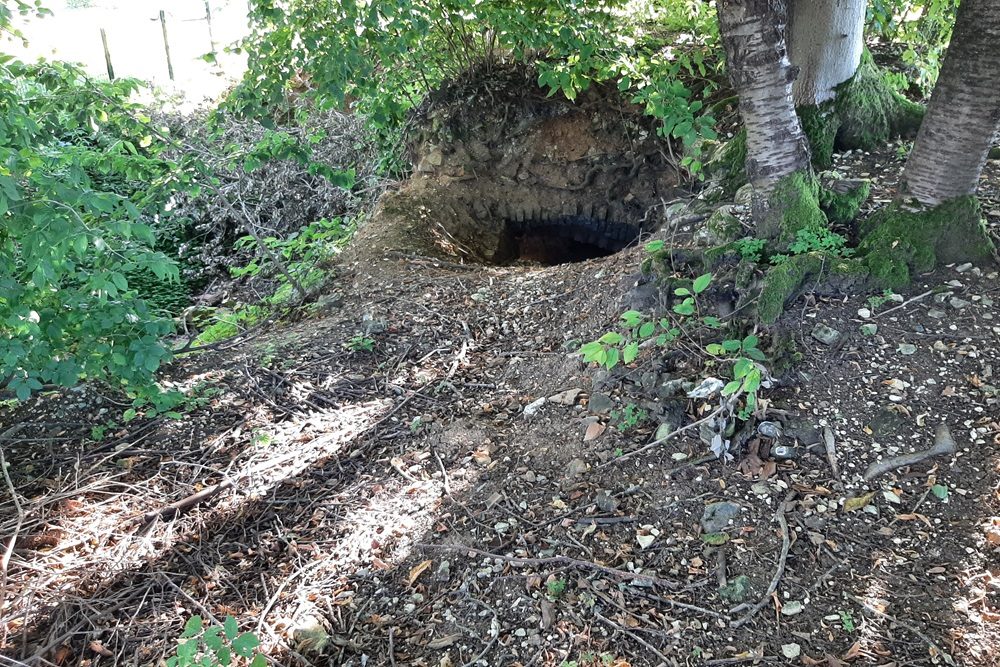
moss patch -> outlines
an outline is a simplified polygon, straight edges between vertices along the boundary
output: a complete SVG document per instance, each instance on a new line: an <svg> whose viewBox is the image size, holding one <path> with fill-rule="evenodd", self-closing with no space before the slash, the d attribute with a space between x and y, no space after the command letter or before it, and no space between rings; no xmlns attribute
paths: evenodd
<svg viewBox="0 0 1000 667"><path fill-rule="evenodd" d="M746 166L747 155L746 132L742 127L737 134L719 149L716 156L708 166L708 170L711 175L719 177L719 182L726 196L731 196L743 185L747 183Z"/></svg>
<svg viewBox="0 0 1000 667"><path fill-rule="evenodd" d="M778 182L763 202L755 202L755 218L758 222L757 237L776 241L781 245L794 241L800 229L817 232L828 229L827 220L820 208L819 201L819 187L817 179L807 172L797 172L785 177ZM758 215L758 206L763 208L762 214Z"/></svg>
<svg viewBox="0 0 1000 667"><path fill-rule="evenodd" d="M862 231L863 237L859 250L865 264L880 287L897 288L909 283L912 272L924 272L933 269L937 264L963 261L978 262L993 261L995 249L986 231L977 199L971 195L951 200L931 209L912 211L897 203L883 209L870 218Z"/></svg>
<svg viewBox="0 0 1000 667"><path fill-rule="evenodd" d="M820 293L842 293L864 286L868 279L868 268L858 260L830 256L820 252L810 252L790 257L769 269L765 275L757 303L757 313L762 322L769 324L775 322L784 310L786 305L794 300L807 286L816 288Z"/></svg>
<svg viewBox="0 0 1000 667"><path fill-rule="evenodd" d="M857 149L870 150L897 136L910 137L915 135L923 118L924 107L906 98L889 85L882 71L874 62L869 52L865 49L858 68L853 78L837 87L835 110L840 122L836 137L836 145L840 150Z"/></svg>
<svg viewBox="0 0 1000 667"><path fill-rule="evenodd" d="M856 218L861 206L867 199L870 193L871 185L870 181L862 179L827 179L821 174L821 187L819 195L819 203L820 207L826 215L829 222L834 225L846 225L850 223Z"/></svg>
<svg viewBox="0 0 1000 667"><path fill-rule="evenodd" d="M835 140L840 123L840 119L835 112L832 104L798 107L797 112L804 132L809 143L812 163L817 169L827 169L831 166Z"/></svg>

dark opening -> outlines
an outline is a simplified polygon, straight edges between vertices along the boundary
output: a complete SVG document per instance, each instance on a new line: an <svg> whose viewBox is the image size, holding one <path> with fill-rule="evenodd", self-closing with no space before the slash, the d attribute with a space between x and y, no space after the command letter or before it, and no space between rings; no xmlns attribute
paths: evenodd
<svg viewBox="0 0 1000 667"><path fill-rule="evenodd" d="M633 225L578 216L567 216L541 221L504 221L504 238L500 252L497 257L498 263L525 261L548 265L561 264L608 256L625 248L639 236L639 228Z"/></svg>

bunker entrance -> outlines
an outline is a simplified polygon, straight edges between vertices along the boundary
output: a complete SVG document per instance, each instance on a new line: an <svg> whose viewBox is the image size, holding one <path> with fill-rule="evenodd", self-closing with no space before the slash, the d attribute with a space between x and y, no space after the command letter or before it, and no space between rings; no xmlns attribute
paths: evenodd
<svg viewBox="0 0 1000 667"><path fill-rule="evenodd" d="M634 225L590 219L579 216L568 216L540 221L504 221L498 251L493 257L493 262L499 264L509 264L521 262L553 265L583 261L608 256L625 248L638 238L641 229Z"/></svg>

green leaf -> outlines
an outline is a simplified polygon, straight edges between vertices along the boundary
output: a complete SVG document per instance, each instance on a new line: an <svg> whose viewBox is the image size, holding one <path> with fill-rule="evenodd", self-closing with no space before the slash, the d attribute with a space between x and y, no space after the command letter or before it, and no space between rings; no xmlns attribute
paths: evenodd
<svg viewBox="0 0 1000 667"><path fill-rule="evenodd" d="M706 544L712 546L720 546L728 542L730 538L728 534L724 532L717 532L715 533L708 533L701 536L702 541Z"/></svg>
<svg viewBox="0 0 1000 667"><path fill-rule="evenodd" d="M753 335L748 335L743 339L742 343L742 347L745 349L754 348L758 346L759 340L757 336Z"/></svg>
<svg viewBox="0 0 1000 667"><path fill-rule="evenodd" d="M724 348L720 344L716 343L709 343L705 348L707 353L711 355L716 356L720 355L724 353Z"/></svg>
<svg viewBox="0 0 1000 667"><path fill-rule="evenodd" d="M604 364L607 369L610 370L617 366L620 356L620 352L618 348L608 348L606 358Z"/></svg>
<svg viewBox="0 0 1000 667"><path fill-rule="evenodd" d="M622 353L622 360L625 365L630 364L637 358L639 350L638 342L631 342L624 347Z"/></svg>
<svg viewBox="0 0 1000 667"><path fill-rule="evenodd" d="M724 397L735 393L741 388L742 384L740 381L731 381L726 384L721 393Z"/></svg>
<svg viewBox="0 0 1000 667"><path fill-rule="evenodd" d="M256 654L250 664L250 667L266 667L267 663L265 656L261 654Z"/></svg>
<svg viewBox="0 0 1000 667"><path fill-rule="evenodd" d="M936 484L931 487L931 491L935 497L942 501L946 501L949 496L949 490L947 486L939 484Z"/></svg>
<svg viewBox="0 0 1000 667"><path fill-rule="evenodd" d="M125 423L129 422L136 418L137 412L134 408L130 408L123 412L122 418ZM198 618L200 624L201 620L200 617L192 617L194 618Z"/></svg>
<svg viewBox="0 0 1000 667"><path fill-rule="evenodd" d="M201 631L203 624L203 618L199 615L195 615L188 619L188 620L185 624L181 638L187 638L192 637ZM134 410L132 410L133 414Z"/></svg>
<svg viewBox="0 0 1000 667"><path fill-rule="evenodd" d="M222 645L224 641L221 635L222 628L216 626L212 626L207 628L201 638L203 642L213 653L217 652Z"/></svg>
<svg viewBox="0 0 1000 667"><path fill-rule="evenodd" d="M705 291L713 279L713 275L710 273L706 273L695 279L693 283L693 289L695 294L699 294Z"/></svg>
<svg viewBox="0 0 1000 667"><path fill-rule="evenodd" d="M745 358L736 359L733 369L734 378L741 379L745 377L754 367L753 362Z"/></svg>
<svg viewBox="0 0 1000 667"><path fill-rule="evenodd" d="M645 247L646 252L652 254L663 250L665 246L665 240L655 240L647 243Z"/></svg>
<svg viewBox="0 0 1000 667"><path fill-rule="evenodd" d="M228 615L224 620L223 629L226 638L230 641L234 640L238 633L238 625L235 619L232 615Z"/></svg>
<svg viewBox="0 0 1000 667"><path fill-rule="evenodd" d="M632 328L640 324L643 319L642 313L634 310L629 310L621 315L621 319L626 327Z"/></svg>
<svg viewBox="0 0 1000 667"><path fill-rule="evenodd" d="M694 313L695 309L693 301L689 298L682 303L678 304L673 307L673 311L681 315L690 315Z"/></svg>
<svg viewBox="0 0 1000 667"><path fill-rule="evenodd" d="M674 294L677 296L689 296L692 294L690 290L683 287L674 289Z"/></svg>
<svg viewBox="0 0 1000 667"><path fill-rule="evenodd" d="M235 653L241 657L248 658L252 656L254 651L259 645L259 639L252 633L246 632L241 634L232 640L232 648Z"/></svg>
<svg viewBox="0 0 1000 667"><path fill-rule="evenodd" d="M735 352L741 350L741 344L739 340L727 339L722 342L723 349L727 352Z"/></svg>
<svg viewBox="0 0 1000 667"><path fill-rule="evenodd" d="M648 338L653 335L656 329L656 325L653 321L648 321L644 323L639 327L638 334L640 338L644 339Z"/></svg>
<svg viewBox="0 0 1000 667"><path fill-rule="evenodd" d="M702 318L703 323L707 326L711 328L720 328L724 326L722 322L718 317L712 316L707 316Z"/></svg>
<svg viewBox="0 0 1000 667"><path fill-rule="evenodd" d="M755 360L764 362L767 361L766 355L757 348L750 348L743 350L745 354Z"/></svg>
<svg viewBox="0 0 1000 667"><path fill-rule="evenodd" d="M624 339L622 335L616 332L608 332L599 338L598 342L609 345L617 345L621 343Z"/></svg>

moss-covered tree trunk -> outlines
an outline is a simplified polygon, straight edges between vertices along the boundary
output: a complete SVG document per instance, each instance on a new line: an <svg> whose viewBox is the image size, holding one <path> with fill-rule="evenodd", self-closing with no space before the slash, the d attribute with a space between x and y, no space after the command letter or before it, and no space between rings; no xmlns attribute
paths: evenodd
<svg viewBox="0 0 1000 667"><path fill-rule="evenodd" d="M725 51L729 76L739 97L739 109L746 133L746 173L754 191L752 203L753 215L759 238L780 239L789 235L783 225L786 211L797 206L789 189L791 181L813 181L807 144L793 103L792 88L795 72L788 58L786 43L787 6L784 0L721 0L717 3L720 31Z"/></svg>
<svg viewBox="0 0 1000 667"><path fill-rule="evenodd" d="M853 77L860 63L864 48L863 35L867 4L867 0L842 0L819 2L812 0L794 0L790 3L789 56L798 73L793 85L793 99L797 107L816 106L835 99L837 87Z"/></svg>
<svg viewBox="0 0 1000 667"><path fill-rule="evenodd" d="M859 148L870 150L894 137L915 135L922 116L922 106L906 99L891 87L864 47L864 26L867 3L863 0L790 0L789 54L792 63L799 71L793 88L795 104L811 147L813 164L822 169L831 165L834 148L845 150Z"/></svg>
<svg viewBox="0 0 1000 667"><path fill-rule="evenodd" d="M904 170L898 201L870 221L868 234L861 245L873 276L890 285L906 283L912 271L930 270L936 263L962 261L986 261L994 256L994 250L984 227L975 193L1000 117L1000 7L997 0L962 0L957 13L953 36L924 120Z"/></svg>

